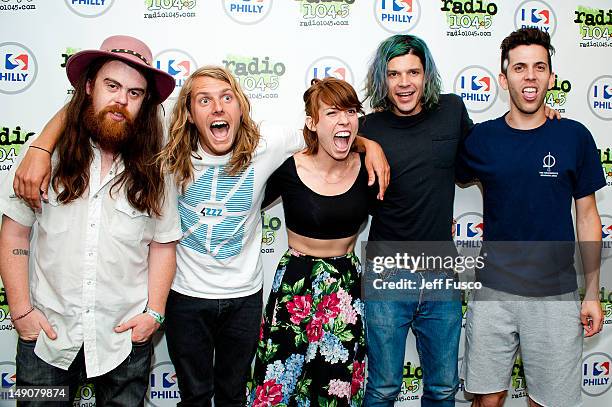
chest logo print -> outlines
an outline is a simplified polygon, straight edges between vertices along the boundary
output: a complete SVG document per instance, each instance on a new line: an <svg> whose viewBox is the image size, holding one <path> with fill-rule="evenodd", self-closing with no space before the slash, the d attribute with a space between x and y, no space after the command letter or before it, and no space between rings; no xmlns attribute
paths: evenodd
<svg viewBox="0 0 612 407"><path fill-rule="evenodd" d="M542 161L543 165L541 166L546 170L544 171L540 171L540 173L539 173L541 177L550 177L555 178L558 176L558 172L552 171L552 169L556 164L556 160L554 156L553 156L549 151L548 154L544 156L544 157Z"/></svg>

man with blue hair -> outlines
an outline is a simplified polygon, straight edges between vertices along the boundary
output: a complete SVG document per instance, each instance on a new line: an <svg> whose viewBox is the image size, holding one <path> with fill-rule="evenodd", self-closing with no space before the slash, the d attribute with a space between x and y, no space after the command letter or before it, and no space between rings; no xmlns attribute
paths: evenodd
<svg viewBox="0 0 612 407"><path fill-rule="evenodd" d="M458 147L473 125L461 98L453 94L441 94L441 79L429 50L424 41L413 35L393 35L379 45L367 74L366 93L375 112L365 116L360 124L360 132L382 145L391 168L391 181L383 202L374 204L366 256L371 259L374 251L390 249L383 242L441 242L439 246L450 247L452 242L453 205L455 187L455 159ZM454 398L458 388L458 350L462 316L460 299L456 292L435 292L422 288L424 281L440 278L452 278L452 271L432 270L409 273L393 268L384 271L386 278L400 273L412 282L413 289L402 292L401 297L395 297L391 291L377 293L376 299L369 295L366 287L365 309L367 330L368 376L365 399L366 406L392 406L401 389L406 338L411 327L415 335L423 376L422 406L454 406ZM368 275L373 262L368 261Z"/></svg>

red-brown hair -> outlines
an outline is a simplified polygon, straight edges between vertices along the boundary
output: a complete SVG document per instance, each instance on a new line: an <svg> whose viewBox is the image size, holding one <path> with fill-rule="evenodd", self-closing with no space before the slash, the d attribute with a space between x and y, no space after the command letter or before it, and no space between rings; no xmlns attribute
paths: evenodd
<svg viewBox="0 0 612 407"><path fill-rule="evenodd" d="M305 103L305 113L312 118L314 124L317 124L319 120L318 113L321 102L341 110L356 109L359 113L363 114L362 105L353 87L346 81L330 77L322 79L313 79L310 86L303 95L303 99ZM303 134L307 146L306 155L316 154L318 150L318 137L316 132L311 130L305 125L303 129Z"/></svg>

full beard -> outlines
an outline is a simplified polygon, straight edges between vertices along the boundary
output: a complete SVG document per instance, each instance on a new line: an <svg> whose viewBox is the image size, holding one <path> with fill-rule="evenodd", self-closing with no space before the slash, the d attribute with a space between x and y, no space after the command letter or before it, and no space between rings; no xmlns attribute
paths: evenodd
<svg viewBox="0 0 612 407"><path fill-rule="evenodd" d="M134 132L134 121L127 110L122 106L118 106L106 107L97 113L94 111L93 104L89 103L84 114L84 126L89 131L91 139L103 150L115 153L119 152L126 143L126 142ZM122 121L116 121L107 116L109 112L114 112L122 114L125 119Z"/></svg>

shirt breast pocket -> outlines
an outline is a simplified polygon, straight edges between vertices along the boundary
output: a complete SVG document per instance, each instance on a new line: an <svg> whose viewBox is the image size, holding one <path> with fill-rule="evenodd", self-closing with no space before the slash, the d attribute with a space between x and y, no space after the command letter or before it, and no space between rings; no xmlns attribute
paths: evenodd
<svg viewBox="0 0 612 407"><path fill-rule="evenodd" d="M48 191L48 201L42 204L42 210L37 220L40 228L48 235L59 234L66 232L72 224L73 218L73 208L71 204L62 204L58 199L58 194L51 186Z"/></svg>
<svg viewBox="0 0 612 407"><path fill-rule="evenodd" d="M433 163L436 168L454 168L458 145L458 138L441 138L439 139L432 139L432 157Z"/></svg>
<svg viewBox="0 0 612 407"><path fill-rule="evenodd" d="M133 208L126 198L119 198L115 203L111 224L111 232L114 237L122 241L130 243L139 243L142 239L145 228L150 218L148 214Z"/></svg>

